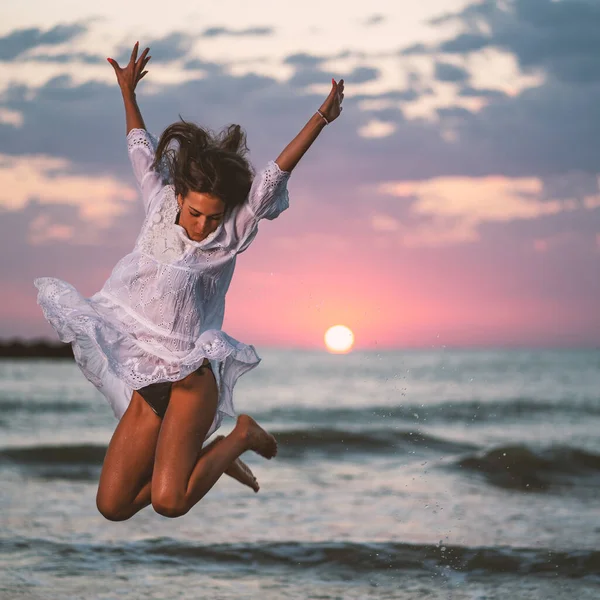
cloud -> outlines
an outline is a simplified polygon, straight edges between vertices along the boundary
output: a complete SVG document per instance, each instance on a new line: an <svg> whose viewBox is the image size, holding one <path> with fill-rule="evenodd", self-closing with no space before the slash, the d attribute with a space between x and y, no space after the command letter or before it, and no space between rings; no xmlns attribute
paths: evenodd
<svg viewBox="0 0 600 600"><path fill-rule="evenodd" d="M105 58L99 55L83 52L74 52L72 53L44 54L34 54L19 58L20 61L43 63L67 64L72 63L97 64L105 64Z"/></svg>
<svg viewBox="0 0 600 600"><path fill-rule="evenodd" d="M203 60L199 58L193 58L184 63L183 68L186 70L200 70L210 74L222 74L224 69L224 65L217 63Z"/></svg>
<svg viewBox="0 0 600 600"><path fill-rule="evenodd" d="M378 25L384 22L385 20L385 16L381 14L375 14L371 16L364 20L364 25L368 27Z"/></svg>
<svg viewBox="0 0 600 600"><path fill-rule="evenodd" d="M495 99L506 98L507 94L499 90L483 88L476 88L469 85L464 85L458 92L459 96L465 97L469 97L491 99Z"/></svg>
<svg viewBox="0 0 600 600"><path fill-rule="evenodd" d="M329 83L329 74L320 66L332 57L317 56L304 53L298 53L287 56L284 60L284 64L292 65L295 69L294 73L287 82L292 86L297 87L306 87L311 85ZM343 78L347 83L360 84L376 80L380 75L379 69L369 66L362 65L356 67L351 71L347 73L338 75L338 78Z"/></svg>
<svg viewBox="0 0 600 600"><path fill-rule="evenodd" d="M151 49L149 53L152 57L152 62L170 62L187 56L196 37L188 33L180 32L174 32L163 37L152 40L146 45Z"/></svg>
<svg viewBox="0 0 600 600"><path fill-rule="evenodd" d="M7 35L0 38L0 61L11 61L28 51L38 47L59 45L63 43L71 41L83 33L87 31L87 27L79 23L64 25L58 25L48 30L44 31L38 28L31 28L15 30Z"/></svg>
<svg viewBox="0 0 600 600"><path fill-rule="evenodd" d="M560 187L538 178L508 178L496 176L478 178L449 177L432 179L425 181L405 181L380 185L380 191L401 198L416 198L410 204L410 212L420 222L416 227L411 224L405 227L402 236L404 243L410 246L439 246L458 243L479 241L481 225L487 223L506 223L521 220L534 220L540 217L576 211L588 214L591 219L600 217L600 190L597 178L586 180L580 189L580 195L575 199L569 186Z"/></svg>
<svg viewBox="0 0 600 600"><path fill-rule="evenodd" d="M288 80L289 85L297 88L306 87L317 84L331 83L326 72L318 68L298 68Z"/></svg>
<svg viewBox="0 0 600 600"><path fill-rule="evenodd" d="M359 84L368 82L376 80L379 77L380 73L379 69L371 67L363 66L359 66L354 69L348 74L343 77L345 81L350 83Z"/></svg>
<svg viewBox="0 0 600 600"><path fill-rule="evenodd" d="M220 26L222 27L213 27L205 29L201 35L202 37L209 38L229 36L230 37L261 37L274 35L275 31L273 27L252 27L244 29L236 30Z"/></svg>
<svg viewBox="0 0 600 600"><path fill-rule="evenodd" d="M466 82L470 77L469 73L462 67L448 63L440 62L436 62L435 67L435 78L439 81L446 82L459 83Z"/></svg>
<svg viewBox="0 0 600 600"><path fill-rule="evenodd" d="M412 45L402 49L399 52L400 56L410 56L415 55L430 54L430 47L422 43L416 43Z"/></svg>
<svg viewBox="0 0 600 600"><path fill-rule="evenodd" d="M162 37L149 40L147 43L140 43L138 58L146 47L150 48L149 54L153 63L169 63L187 57L197 36L181 31L175 31ZM115 54L115 58L122 67L129 62L133 46L133 44L125 46L121 46Z"/></svg>
<svg viewBox="0 0 600 600"><path fill-rule="evenodd" d="M484 0L470 5L460 12L449 14L437 20L438 24L450 22L458 25L465 30L454 37L446 40L437 46L437 52L464 55L487 48L495 48L513 54L524 72L540 69L562 81L573 83L600 82L600 63L597 58L600 54L600 4L595 0L510 0L500 3ZM422 47L422 53L428 50Z"/></svg>
<svg viewBox="0 0 600 600"><path fill-rule="evenodd" d="M125 143L122 100L117 85L92 82L76 84L68 76L59 76L36 88L16 85L0 95L0 109L20 116L20 126L10 122L0 122L0 153L15 155L44 154L68 160L70 172L107 175L131 181ZM150 94L144 94L144 85L140 86L138 97L146 122L152 131L159 133L169 124L177 120L179 114L217 128L233 121L245 124L256 120L256 114L264 110L263 122L273 118L272 107L267 111L262 100L270 95L274 80L268 77L251 74L236 76L212 72L207 77L183 83L167 85ZM245 103L239 103L239 97L244 97Z"/></svg>
<svg viewBox="0 0 600 600"><path fill-rule="evenodd" d="M321 56L317 56L305 53L295 53L286 57L283 62L287 64L291 65L297 68L316 68L323 62L328 59Z"/></svg>
<svg viewBox="0 0 600 600"><path fill-rule="evenodd" d="M55 204L70 205L78 211L82 219L92 222L97 227L105 227L112 223L113 219L127 211L127 203L136 199L137 191L113 178L105 176L76 175L68 173L70 164L66 160L46 156L32 155L17 157L0 154L0 206L12 210L20 210L33 198L38 199L40 204Z"/></svg>
<svg viewBox="0 0 600 600"><path fill-rule="evenodd" d="M374 94L352 95L350 81L353 76L369 80L379 75L375 67L361 66L348 74L347 103L342 119L331 126L302 162L302 170L337 211L351 203L360 208L365 199L360 193L336 195L337 182L343 180L349 189L371 189L382 181L433 180L445 177L480 177L502 175L509 179L546 178L572 172L595 173L598 169L596 156L600 153L600 90L590 83L583 88L551 78L543 84L511 96L485 88L477 88L457 80L457 94L482 101L476 109L450 103L436 110L436 119L411 118L404 106L432 93L425 78L412 78L411 87ZM253 159L257 165L276 154L296 134L322 98L320 94L300 93L297 88L330 81L321 64L330 58L303 53L290 55L284 61L296 70L290 81L281 85L276 79L251 73L243 76L231 74L199 58L187 60L187 65L206 71L201 79L155 87L146 95L142 84L138 96L148 126L157 133L180 115L216 128L237 121L247 128ZM116 86L96 83L77 84L65 77L56 78L39 88L13 87L0 98L0 109L11 115L19 115L20 125L0 121L0 152L13 155L49 154L69 160L69 172L132 182L124 145L121 99ZM177 42L177 32L160 38L172 45ZM361 109L358 102L372 103L369 108Z"/></svg>
<svg viewBox="0 0 600 600"><path fill-rule="evenodd" d="M453 54L466 54L472 52L478 51L490 45L490 37L484 35L473 33L464 33L443 42L437 47L438 52ZM431 50L423 47L424 53L427 53Z"/></svg>

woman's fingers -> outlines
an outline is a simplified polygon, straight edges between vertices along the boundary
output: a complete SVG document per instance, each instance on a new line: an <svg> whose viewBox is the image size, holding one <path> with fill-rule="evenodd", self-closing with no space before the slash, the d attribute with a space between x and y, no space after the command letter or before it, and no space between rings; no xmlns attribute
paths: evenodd
<svg viewBox="0 0 600 600"><path fill-rule="evenodd" d="M117 62L111 58L107 58L107 60L111 66L112 66L117 74L120 69L120 68Z"/></svg>
<svg viewBox="0 0 600 600"><path fill-rule="evenodd" d="M140 56L138 60L137 59L136 64L141 64L143 65L147 55L150 49L148 48L146 48Z"/></svg>
<svg viewBox="0 0 600 600"><path fill-rule="evenodd" d="M130 64L134 64L135 63L137 59L137 55L139 44L139 42L136 42L133 48L130 59Z"/></svg>
<svg viewBox="0 0 600 600"><path fill-rule="evenodd" d="M136 85L148 72L149 71L143 71L138 77L136 81Z"/></svg>

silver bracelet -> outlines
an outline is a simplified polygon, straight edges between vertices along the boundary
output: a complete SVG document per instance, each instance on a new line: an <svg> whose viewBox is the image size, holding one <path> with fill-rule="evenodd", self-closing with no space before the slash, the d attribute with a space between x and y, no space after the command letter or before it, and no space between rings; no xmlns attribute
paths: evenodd
<svg viewBox="0 0 600 600"><path fill-rule="evenodd" d="M325 122L327 126L329 123L328 119L326 118L320 110L317 110L317 115L318 113Z"/></svg>

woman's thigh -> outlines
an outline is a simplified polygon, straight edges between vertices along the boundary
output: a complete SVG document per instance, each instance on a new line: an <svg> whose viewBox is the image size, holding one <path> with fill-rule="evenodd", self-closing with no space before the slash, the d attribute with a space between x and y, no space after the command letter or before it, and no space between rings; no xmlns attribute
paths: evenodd
<svg viewBox="0 0 600 600"><path fill-rule="evenodd" d="M138 393L134 391L130 404L116 428L107 450L99 482L97 501L100 512L115 512L121 507L130 505L144 486L152 476L156 447L161 425L161 420Z"/></svg>
<svg viewBox="0 0 600 600"><path fill-rule="evenodd" d="M164 417L158 438L152 480L152 494L185 494L191 474L197 462L199 453L215 417L218 401L218 390L214 375L210 369L202 369L191 374L183 380L173 385L170 401Z"/></svg>

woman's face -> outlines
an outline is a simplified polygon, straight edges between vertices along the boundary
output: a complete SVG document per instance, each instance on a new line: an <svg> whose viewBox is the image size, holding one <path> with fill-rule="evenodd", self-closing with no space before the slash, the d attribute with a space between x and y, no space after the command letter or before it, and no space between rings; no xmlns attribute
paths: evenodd
<svg viewBox="0 0 600 600"><path fill-rule="evenodd" d="M219 198L210 194L189 191L184 199L180 194L178 197L178 202L180 209L179 223L185 230L190 239L198 242L203 240L209 235L216 230L224 217L225 205Z"/></svg>

